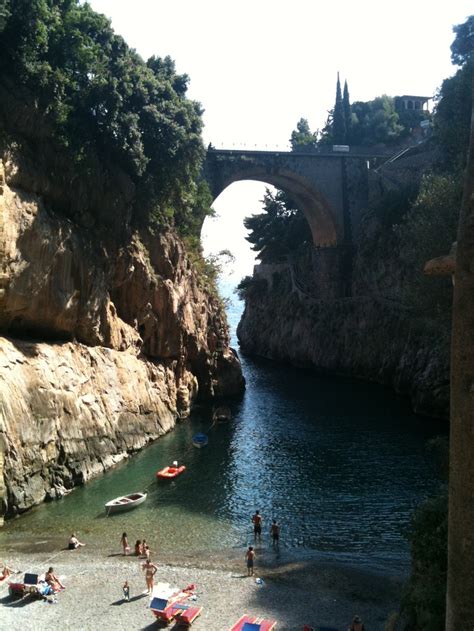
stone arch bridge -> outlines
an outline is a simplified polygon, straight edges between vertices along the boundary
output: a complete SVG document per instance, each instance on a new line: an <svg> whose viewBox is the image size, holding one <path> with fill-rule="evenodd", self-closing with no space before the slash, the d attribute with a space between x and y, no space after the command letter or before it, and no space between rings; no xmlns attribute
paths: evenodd
<svg viewBox="0 0 474 631"><path fill-rule="evenodd" d="M351 244L358 227L360 212L367 205L368 193L368 173L370 162L377 158L388 157L380 154L364 153L362 149L344 148L333 150L308 153L276 151L220 150L209 148L204 166L204 176L209 185L214 199L228 186L235 181L248 180L260 181L272 185L288 194L304 214L310 226L315 246L334 246Z"/></svg>

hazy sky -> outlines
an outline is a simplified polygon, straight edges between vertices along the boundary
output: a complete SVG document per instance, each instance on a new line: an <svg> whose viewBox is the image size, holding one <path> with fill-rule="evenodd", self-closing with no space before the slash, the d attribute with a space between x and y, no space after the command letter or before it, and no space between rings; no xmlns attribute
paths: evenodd
<svg viewBox="0 0 474 631"><path fill-rule="evenodd" d="M88 0L93 8L111 18L114 29L146 59L153 54L173 57L178 72L190 75L189 96L204 106L204 141L218 147L287 148L290 135L300 117L307 118L313 131L324 126L328 111L334 104L337 71L348 83L351 101L368 100L385 93L394 96L398 94L434 95L443 80L455 71L450 62L450 46L453 40L452 26L464 22L473 11L472 0L454 0L439 3L410 0L339 0L324 3L317 0L173 0ZM213 252L227 247L239 257L234 273L241 275L250 271L252 263L244 238L243 217L259 211L265 186L259 183L241 182L232 184L213 204L220 219L205 222L203 238L205 249Z"/></svg>

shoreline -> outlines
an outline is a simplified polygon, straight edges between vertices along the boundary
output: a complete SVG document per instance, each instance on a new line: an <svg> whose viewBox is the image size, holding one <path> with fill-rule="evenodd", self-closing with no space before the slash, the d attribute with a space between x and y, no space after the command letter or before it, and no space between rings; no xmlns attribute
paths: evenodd
<svg viewBox="0 0 474 631"><path fill-rule="evenodd" d="M197 631L215 630L226 631L245 613L277 620L277 630L300 631L305 625L333 627L339 631L346 631L354 613L360 614L370 631L383 631L385 621L398 607L402 584L400 577L327 561L323 562L293 558L284 551L277 560L257 548L255 576L247 578L242 549L231 555L212 555L202 558L194 554L172 557L158 554L152 560L158 567L155 583L166 582L180 588L191 583L196 583L197 605L204 607L202 614L191 627ZM20 628L24 631L44 629L100 629L104 631L120 628L135 630L149 630L159 628L148 608L149 599L145 593L145 581L141 565L143 561L132 555L125 557L117 549L113 552L84 548L74 551L63 550L20 553L1 545L0 556L13 570L43 572L51 565L66 585L66 590L58 595L56 605L27 597L19 601L9 599L6 585L0 585L0 630ZM123 602L121 587L125 579L130 582L130 602ZM258 576L264 584L255 583Z"/></svg>

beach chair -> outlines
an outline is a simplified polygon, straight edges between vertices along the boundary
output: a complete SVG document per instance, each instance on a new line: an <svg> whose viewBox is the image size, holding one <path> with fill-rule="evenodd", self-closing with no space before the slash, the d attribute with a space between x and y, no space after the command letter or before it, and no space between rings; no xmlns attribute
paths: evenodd
<svg viewBox="0 0 474 631"><path fill-rule="evenodd" d="M189 627L196 619L201 613L204 607L200 606L192 605L181 602L176 602L173 606L176 612L175 614L175 618L177 625Z"/></svg>
<svg viewBox="0 0 474 631"><path fill-rule="evenodd" d="M231 627L230 631L272 631L276 626L276 621L268 620L252 616L244 615Z"/></svg>
<svg viewBox="0 0 474 631"><path fill-rule="evenodd" d="M150 608L157 619L167 624L172 621L176 614L173 605L175 604L173 600L164 598L154 597L150 603Z"/></svg>

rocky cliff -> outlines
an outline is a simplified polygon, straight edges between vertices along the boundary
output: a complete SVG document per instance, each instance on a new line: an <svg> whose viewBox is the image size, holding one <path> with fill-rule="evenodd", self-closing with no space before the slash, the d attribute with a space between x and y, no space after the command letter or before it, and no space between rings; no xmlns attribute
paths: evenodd
<svg viewBox="0 0 474 631"><path fill-rule="evenodd" d="M227 323L219 299L204 287L187 256L181 240L171 231L154 234L145 230L88 228L51 211L45 193L12 159L4 159L0 174L0 336L0 362L2 377L0 384L0 441L5 442L4 467L6 514L12 515L46 499L56 497L131 454L173 427L177 420L187 416L196 397L210 398L239 394L244 385L239 362L229 346Z"/></svg>
<svg viewBox="0 0 474 631"><path fill-rule="evenodd" d="M319 301L305 297L292 286L290 270L279 266L273 275L273 283L257 282L258 291L247 291L245 311L238 328L238 336L243 352L314 369L320 373L341 375L373 381L391 386L398 392L409 396L415 411L431 416L447 418L449 407L449 336L435 327L425 326L420 322L412 320L393 303L369 296Z"/></svg>

